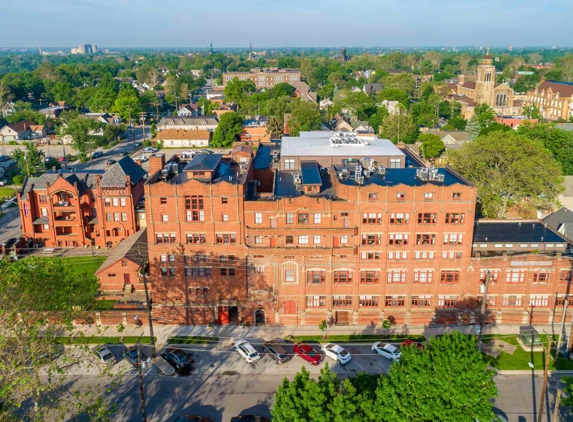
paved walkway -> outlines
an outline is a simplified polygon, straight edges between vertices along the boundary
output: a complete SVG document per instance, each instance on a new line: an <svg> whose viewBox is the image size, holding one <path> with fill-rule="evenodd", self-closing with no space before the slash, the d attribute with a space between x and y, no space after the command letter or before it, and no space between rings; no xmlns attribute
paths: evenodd
<svg viewBox="0 0 573 422"><path fill-rule="evenodd" d="M166 325L154 324L154 334L159 345L167 343L168 338L175 336L212 336L219 337L221 344L225 344L239 338L262 338L266 339L277 338L283 338L288 335L320 335L321 331L316 326L268 326L243 328L233 325L211 327L203 326ZM455 330L468 334L476 334L479 326L438 326L434 327L418 326L395 326L389 329L385 329L379 326L365 325L357 325L355 326L334 326L327 330L328 335L371 334L385 335L398 334L423 335L428 338L440 334L448 333ZM117 332L114 326L88 326L76 327L76 332L82 332L86 335L95 335L118 336ZM484 334L493 334L510 335L519 333L519 325L486 325ZM143 327L127 326L121 334L127 336L149 335L149 325ZM541 334L559 333L559 326L541 325L534 328Z"/></svg>

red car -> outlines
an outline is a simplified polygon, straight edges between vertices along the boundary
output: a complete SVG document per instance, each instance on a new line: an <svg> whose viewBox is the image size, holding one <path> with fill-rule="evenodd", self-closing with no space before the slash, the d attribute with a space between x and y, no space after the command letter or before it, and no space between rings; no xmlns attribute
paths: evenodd
<svg viewBox="0 0 573 422"><path fill-rule="evenodd" d="M320 364L321 360L321 355L317 352L310 346L306 344L299 343L294 346L294 352L298 354L302 359L312 364L312 365L316 365Z"/></svg>
<svg viewBox="0 0 573 422"><path fill-rule="evenodd" d="M401 343L402 348L403 347L407 347L413 345L417 345L415 346L419 349L425 349L425 346L421 343L412 341L414 340L406 340Z"/></svg>

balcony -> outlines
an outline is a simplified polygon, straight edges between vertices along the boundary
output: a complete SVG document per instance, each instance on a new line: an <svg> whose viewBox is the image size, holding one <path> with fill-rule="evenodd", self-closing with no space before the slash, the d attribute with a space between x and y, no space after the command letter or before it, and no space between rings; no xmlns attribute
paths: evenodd
<svg viewBox="0 0 573 422"><path fill-rule="evenodd" d="M54 226L57 227L71 226L75 226L78 224L78 220L74 217L75 218L70 218L58 217L54 219Z"/></svg>
<svg viewBox="0 0 573 422"><path fill-rule="evenodd" d="M56 211L64 211L72 209L76 206L72 203L68 201L60 201L53 204L53 209Z"/></svg>

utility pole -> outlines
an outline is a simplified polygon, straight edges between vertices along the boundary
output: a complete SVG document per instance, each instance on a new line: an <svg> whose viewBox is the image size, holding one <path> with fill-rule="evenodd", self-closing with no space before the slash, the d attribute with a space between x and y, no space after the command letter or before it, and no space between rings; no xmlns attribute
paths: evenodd
<svg viewBox="0 0 573 422"><path fill-rule="evenodd" d="M560 399L562 391L561 389L558 389L556 395L555 405L553 415L553 422L558 422L558 417L559 413L558 413L560 401Z"/></svg>
<svg viewBox="0 0 573 422"><path fill-rule="evenodd" d="M142 127L143 139L144 142L146 140L145 127L145 121L146 113L142 111L140 114L140 119Z"/></svg>
<svg viewBox="0 0 573 422"><path fill-rule="evenodd" d="M146 405L144 392L143 377L142 369L140 340L144 333L142 333L138 339L136 344L137 350L138 375L139 383L139 387L141 407L142 421L147 422L146 411Z"/></svg>
<svg viewBox="0 0 573 422"><path fill-rule="evenodd" d="M147 263L144 259L143 255L142 255L140 247L138 245L138 255L140 260L140 264L142 269L142 278L144 286L145 295L146 301L147 313L149 324L152 352L152 358L156 358L156 348L154 334L152 316L152 307L150 301L148 286L146 275L145 267Z"/></svg>
<svg viewBox="0 0 573 422"><path fill-rule="evenodd" d="M568 335L567 342L565 357L568 358L569 358L570 354L570 351L573 344L573 340L572 336L573 332L573 312L570 318L571 318L571 322Z"/></svg>
<svg viewBox="0 0 573 422"><path fill-rule="evenodd" d="M562 316L561 321L561 325L558 342L557 345L557 351L559 351L561 347L565 321L567 309L569 298L566 296L564 300Z"/></svg>
<svg viewBox="0 0 573 422"><path fill-rule="evenodd" d="M544 405L547 386L548 378L549 362L551 357L550 353L552 344L552 335L548 335L548 346L545 350L546 355L545 360L544 377L541 394L539 409L537 422L541 422L543 417Z"/></svg>
<svg viewBox="0 0 573 422"><path fill-rule="evenodd" d="M480 327L478 345L479 350L483 349L482 348L483 340L483 334L485 322L485 316L487 308L487 301L488 289L491 276L491 271L487 269L486 275L486 279L484 285L484 293L481 306L481 312Z"/></svg>

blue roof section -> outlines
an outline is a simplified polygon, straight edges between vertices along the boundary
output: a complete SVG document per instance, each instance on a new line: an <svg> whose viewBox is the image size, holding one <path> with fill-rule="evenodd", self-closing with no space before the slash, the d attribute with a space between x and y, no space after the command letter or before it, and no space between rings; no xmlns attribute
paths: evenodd
<svg viewBox="0 0 573 422"><path fill-rule="evenodd" d="M254 159L254 170L258 170L265 169L269 168L269 166L272 160L272 149L273 151L272 145L268 145L261 143Z"/></svg>
<svg viewBox="0 0 573 422"><path fill-rule="evenodd" d="M459 184L469 186L468 182L461 178L451 171L445 168L439 168L438 173L444 175L444 182L432 181L424 181L416 177L417 168L404 168L400 169L386 169L386 175L381 175L377 173L364 180L363 186L373 185L386 186L395 186L401 184L408 186L423 186L429 184L433 184L442 186L450 186L455 184ZM341 182L341 183L349 186L358 186L358 185L352 176Z"/></svg>
<svg viewBox="0 0 573 422"><path fill-rule="evenodd" d="M317 162L315 161L301 161L301 165L302 185L321 185L322 182Z"/></svg>
<svg viewBox="0 0 573 422"><path fill-rule="evenodd" d="M223 157L223 154L196 154L195 156L184 169L184 171L193 171L191 172L200 171L215 171L220 162Z"/></svg>
<svg viewBox="0 0 573 422"><path fill-rule="evenodd" d="M473 242L511 242L556 243L568 243L568 241L547 227L541 222L476 222L475 226Z"/></svg>

